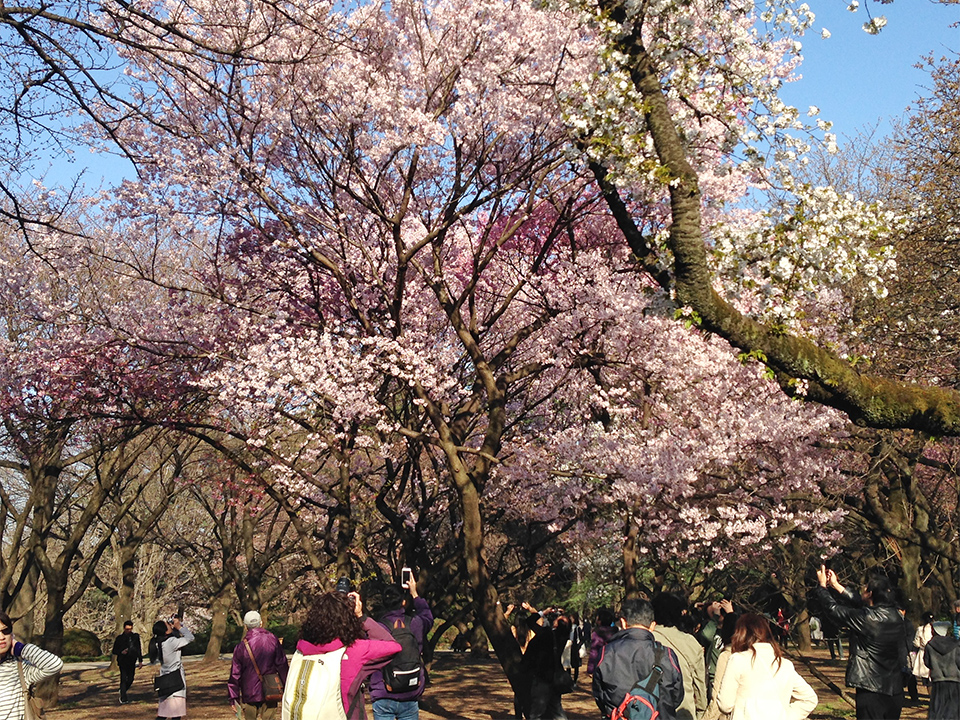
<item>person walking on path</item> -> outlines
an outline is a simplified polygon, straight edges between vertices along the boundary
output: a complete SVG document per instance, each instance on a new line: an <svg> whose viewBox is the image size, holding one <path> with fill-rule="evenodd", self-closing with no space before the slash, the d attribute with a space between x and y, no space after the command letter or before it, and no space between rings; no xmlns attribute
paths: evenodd
<svg viewBox="0 0 960 720"><path fill-rule="evenodd" d="M719 711L730 714L731 720L803 720L817 707L817 696L809 684L798 674L791 661L785 658L771 631L771 624L765 617L752 613L746 613L737 620L732 640L732 652L722 677L718 677L717 698Z"/></svg>
<svg viewBox="0 0 960 720"><path fill-rule="evenodd" d="M126 620L123 625L122 633L115 638L112 650L112 655L116 656L120 675L119 698L120 705L128 703L128 691L134 680L136 669L142 666L143 659L141 642L139 634L133 632L133 624L132 620Z"/></svg>
<svg viewBox="0 0 960 720"><path fill-rule="evenodd" d="M603 608L596 612L595 619L591 634L586 668L587 674L592 676L601 657L603 648L618 631L616 625L616 618L612 610Z"/></svg>
<svg viewBox="0 0 960 720"><path fill-rule="evenodd" d="M228 692L233 710L239 715L242 710L243 720L271 720L275 717L279 701L266 701L262 679L264 675L278 674L282 685L286 682L288 671L288 662L281 644L275 635L262 627L262 617L258 611L249 611L244 616L243 621L246 631L243 641L234 648L230 676L228 682Z"/></svg>
<svg viewBox="0 0 960 720"><path fill-rule="evenodd" d="M843 647L840 627L828 617L824 616L821 620L821 624L822 632L825 642L830 653L831 660L843 661Z"/></svg>
<svg viewBox="0 0 960 720"><path fill-rule="evenodd" d="M420 660L418 680L415 688L401 692L393 692L387 688L383 668L374 672L369 680L374 720L417 720L419 716L419 699L423 694L426 682L426 674L422 658L423 649L426 643L427 635L433 624L434 617L427 601L418 595L416 580L411 574L406 593L394 586L388 586L383 593L385 612L378 621L403 645L398 637L406 634L403 630L409 631L416 644Z"/></svg>
<svg viewBox="0 0 960 720"><path fill-rule="evenodd" d="M26 644L18 640L13 634L13 624L6 612L0 612L0 717L4 720L23 720L26 706L28 689L41 680L56 675L63 668L63 662L59 657L32 644Z"/></svg>
<svg viewBox="0 0 960 720"><path fill-rule="evenodd" d="M180 651L194 639L193 633L184 625L179 617L175 617L169 622L161 620L154 623L150 651L151 662L160 661L160 676L176 672L181 674L183 687L170 695L159 700L157 717L179 720L187 715L185 675Z"/></svg>
<svg viewBox="0 0 960 720"><path fill-rule="evenodd" d="M905 624L896 605L896 596L890 581L883 575L871 575L859 599L851 589L844 588L833 571L822 565L817 571L818 587L814 589L814 594L827 616L836 623L849 628L851 637L846 675L846 685L855 688L856 716L858 720L899 720L903 705L903 682L902 669L907 666Z"/></svg>

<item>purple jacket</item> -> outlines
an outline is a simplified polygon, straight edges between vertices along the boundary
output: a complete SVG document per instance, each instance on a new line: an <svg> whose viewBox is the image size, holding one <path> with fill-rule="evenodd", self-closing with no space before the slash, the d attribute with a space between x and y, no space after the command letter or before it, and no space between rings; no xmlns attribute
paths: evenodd
<svg viewBox="0 0 960 720"><path fill-rule="evenodd" d="M363 694L360 690L361 683L369 676L372 671L388 664L391 657L401 650L401 646L395 642L388 631L371 618L365 616L363 626L368 638L357 640L348 647L342 658L341 665L341 691L344 707L348 712L348 720L355 720L365 717ZM342 640L336 639L329 643L317 646L301 639L296 648L304 655L314 655L330 652L343 647ZM350 713L350 698L358 699Z"/></svg>
<svg viewBox="0 0 960 720"><path fill-rule="evenodd" d="M618 629L612 626L598 626L593 628L591 639L591 646L588 654L587 673L593 675L595 669L601 658L603 648L618 631Z"/></svg>
<svg viewBox="0 0 960 720"><path fill-rule="evenodd" d="M427 635L433 624L434 618L427 602L422 597L416 597L414 601L414 614L406 617L402 608L384 613L379 622L388 629L392 627L395 621L402 619L407 625L416 639L421 653L426 643ZM378 670L371 676L370 687L370 695L373 700L388 698L393 700L402 701L416 700L423 694L425 682L425 668L421 665L419 686L416 690L408 691L404 693L390 693L385 686L382 670Z"/></svg>
<svg viewBox="0 0 960 720"><path fill-rule="evenodd" d="M228 683L228 691L231 702L259 703L264 701L263 688L245 643L241 641L234 649L231 671ZM281 645L273 634L262 628L249 628L245 637L252 650L261 675L273 673L279 674L281 681L285 683L288 671L288 661Z"/></svg>

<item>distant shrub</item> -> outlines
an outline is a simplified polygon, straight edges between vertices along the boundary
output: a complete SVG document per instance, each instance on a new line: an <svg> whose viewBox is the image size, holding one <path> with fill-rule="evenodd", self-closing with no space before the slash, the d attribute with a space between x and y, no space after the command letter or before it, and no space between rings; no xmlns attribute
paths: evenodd
<svg viewBox="0 0 960 720"><path fill-rule="evenodd" d="M282 641L283 647L286 652L291 653L295 651L297 643L300 637L300 625L277 625L268 629L273 633Z"/></svg>
<svg viewBox="0 0 960 720"><path fill-rule="evenodd" d="M92 632L83 629L73 628L65 631L63 641L63 655L88 659L98 658L102 655L101 642L97 635Z"/></svg>

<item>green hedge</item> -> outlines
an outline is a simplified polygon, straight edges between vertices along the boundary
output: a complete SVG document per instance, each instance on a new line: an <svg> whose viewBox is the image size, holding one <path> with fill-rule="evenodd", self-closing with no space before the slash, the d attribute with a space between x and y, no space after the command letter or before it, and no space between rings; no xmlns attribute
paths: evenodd
<svg viewBox="0 0 960 720"><path fill-rule="evenodd" d="M87 659L95 659L102 656L101 642L97 635L92 632L81 629L73 628L65 631L63 639L63 655L66 656Z"/></svg>

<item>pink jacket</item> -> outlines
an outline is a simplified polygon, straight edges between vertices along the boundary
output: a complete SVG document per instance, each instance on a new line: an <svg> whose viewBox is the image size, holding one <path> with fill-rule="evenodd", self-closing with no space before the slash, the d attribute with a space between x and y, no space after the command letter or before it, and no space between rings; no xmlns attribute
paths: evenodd
<svg viewBox="0 0 960 720"><path fill-rule="evenodd" d="M363 694L359 692L360 686L374 671L387 665L391 657L400 651L401 647L392 637L389 631L371 618L365 617L363 626L368 639L359 639L349 646L343 656L341 664L341 690L344 707L348 713L348 720L357 720L365 717ZM329 643L318 646L300 639L296 649L305 655L313 655L330 652L343 647L342 641L336 639ZM350 713L350 698L356 698L355 706Z"/></svg>

